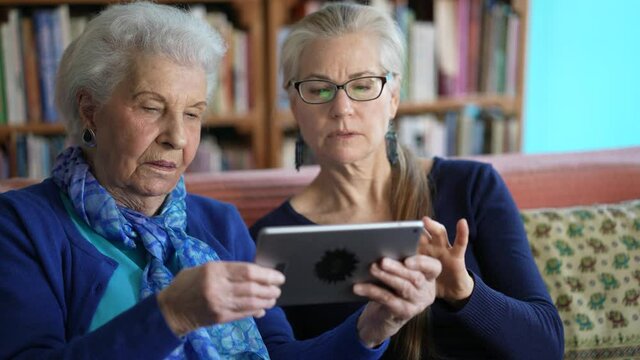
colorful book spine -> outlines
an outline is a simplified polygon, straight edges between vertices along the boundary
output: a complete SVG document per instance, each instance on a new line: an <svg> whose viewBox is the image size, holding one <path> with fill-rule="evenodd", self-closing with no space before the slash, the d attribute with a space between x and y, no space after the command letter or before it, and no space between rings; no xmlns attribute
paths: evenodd
<svg viewBox="0 0 640 360"><path fill-rule="evenodd" d="M39 80L38 61L38 56L35 35L32 18L28 17L21 18L23 66L24 72L25 91L27 108L26 107L28 122L40 122L42 118L41 93Z"/></svg>
<svg viewBox="0 0 640 360"><path fill-rule="evenodd" d="M57 65L56 52L54 42L55 38L53 32L53 15L51 10L43 9L38 9L34 11L33 16L38 51L39 55L38 60L40 80L43 121L50 123L58 121L58 115L55 106L55 100L54 96L55 88L55 80Z"/></svg>

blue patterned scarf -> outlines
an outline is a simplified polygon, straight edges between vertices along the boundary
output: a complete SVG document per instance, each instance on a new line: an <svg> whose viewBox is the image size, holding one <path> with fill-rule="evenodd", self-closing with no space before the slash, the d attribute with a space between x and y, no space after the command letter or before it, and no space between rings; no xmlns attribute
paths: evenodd
<svg viewBox="0 0 640 360"><path fill-rule="evenodd" d="M121 243L130 249L142 244L146 250L148 262L143 271L140 298L144 298L158 292L169 285L173 278L173 273L167 267L175 257L180 268L197 266L206 262L220 260L215 250L203 242L186 234L186 208L185 201L186 191L182 177L174 189L168 196L159 215L150 217L127 208L119 206L110 194L100 185L91 172L80 147L70 147L61 153L56 160L52 174L53 180L70 199L79 217L89 225L95 232L114 243ZM267 351L253 319L247 318L236 321L197 329L186 336L183 345L177 348L168 358L173 359L269 359Z"/></svg>

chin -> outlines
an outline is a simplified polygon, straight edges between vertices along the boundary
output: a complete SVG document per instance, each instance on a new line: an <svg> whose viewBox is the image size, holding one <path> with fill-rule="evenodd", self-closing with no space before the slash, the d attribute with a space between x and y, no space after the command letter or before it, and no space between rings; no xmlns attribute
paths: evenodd
<svg viewBox="0 0 640 360"><path fill-rule="evenodd" d="M159 179L151 179L142 183L139 187L146 196L164 196L170 193L174 189L178 182L179 178L171 179Z"/></svg>

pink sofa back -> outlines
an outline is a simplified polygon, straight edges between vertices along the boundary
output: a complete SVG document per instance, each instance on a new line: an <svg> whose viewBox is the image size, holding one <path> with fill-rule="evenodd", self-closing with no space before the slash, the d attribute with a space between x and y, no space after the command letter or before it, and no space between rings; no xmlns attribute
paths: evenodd
<svg viewBox="0 0 640 360"><path fill-rule="evenodd" d="M558 207L617 202L624 200L640 198L640 146L620 149L572 153L541 154L537 155L514 154L471 157L476 160L491 163L502 175L520 209L527 209L545 207ZM193 193L217 199L235 204L248 225L252 224L259 218L278 205L287 198L299 191L314 178L318 171L316 166L302 167L300 173L290 169L268 169L233 171L218 173L201 173L187 174L185 178L188 190ZM11 188L20 187L37 181L30 179L13 179L0 182L0 192Z"/></svg>
<svg viewBox="0 0 640 360"><path fill-rule="evenodd" d="M526 209L545 207L555 207L616 202L629 199L640 198L640 146L622 149L586 152L531 155L515 154L472 157L474 160L489 162L501 173L519 208ZM302 168L299 173L294 170L286 169L247 170L214 174L187 174L187 182L189 191L233 203L238 207L246 222L250 224L289 197L299 191L314 178L318 171L316 166Z"/></svg>

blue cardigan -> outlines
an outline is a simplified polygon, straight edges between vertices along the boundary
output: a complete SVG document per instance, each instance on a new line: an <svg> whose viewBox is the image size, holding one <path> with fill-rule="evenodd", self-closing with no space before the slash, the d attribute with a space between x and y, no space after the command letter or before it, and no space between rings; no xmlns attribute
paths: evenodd
<svg viewBox="0 0 640 360"><path fill-rule="evenodd" d="M446 227L451 243L455 238L457 221L464 217L469 223L469 243L465 256L466 266L475 280L475 287L467 304L457 312L441 300L437 300L431 307L432 321L429 333L431 350L445 357L469 359L561 359L564 350L563 327L559 316L550 298L531 254L526 235L519 213L506 186L500 176L490 165L469 161L435 158L429 177L435 219ZM297 338L302 339L311 337L336 326L362 305L357 303L323 305L291 306L283 308ZM267 226L312 224L310 220L295 211L288 201L257 222L250 230L255 239L261 228Z"/></svg>
<svg viewBox="0 0 640 360"><path fill-rule="evenodd" d="M168 327L161 313L155 296L148 297L93 332L87 332L95 310L117 265L115 261L103 255L80 234L71 220L62 202L59 188L48 178L42 183L20 190L0 194L0 358L55 358L162 359L181 343ZM272 359L371 359L380 358L388 342L375 349L366 349L359 340L356 328L358 312L347 319L341 326L314 339L295 342L291 329L281 309L276 307L268 311L266 316L256 321ZM255 247L238 212L232 205L193 195L187 195L188 220L187 233L211 245L223 260L252 261L255 254Z"/></svg>

